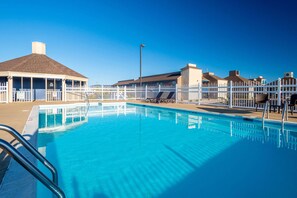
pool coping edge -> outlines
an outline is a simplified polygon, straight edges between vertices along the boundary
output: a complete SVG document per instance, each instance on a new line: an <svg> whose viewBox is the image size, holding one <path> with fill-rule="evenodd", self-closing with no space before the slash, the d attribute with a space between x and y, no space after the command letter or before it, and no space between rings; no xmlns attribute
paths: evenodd
<svg viewBox="0 0 297 198"><path fill-rule="evenodd" d="M227 117L242 119L250 119L254 120L258 122L262 122L262 119L258 117L254 116L250 116L234 115L224 113L210 112L205 112L197 110L193 110L189 109L175 107L159 106L148 104L136 103L130 102L126 102L126 104L128 104L140 106L144 106L156 108L163 109L176 110L181 111L185 111L191 113L198 113L210 115L215 115ZM265 119L265 123L280 124L283 122L281 120ZM296 128L297 124L296 122L286 121L284 123L285 125L294 126L295 126Z"/></svg>

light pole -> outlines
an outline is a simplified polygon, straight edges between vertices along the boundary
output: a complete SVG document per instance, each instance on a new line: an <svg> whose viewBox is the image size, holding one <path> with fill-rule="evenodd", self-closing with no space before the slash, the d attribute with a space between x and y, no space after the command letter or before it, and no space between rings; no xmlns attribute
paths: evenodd
<svg viewBox="0 0 297 198"><path fill-rule="evenodd" d="M140 81L140 87L142 87L142 48L146 46L144 44L140 44L140 79L139 77Z"/></svg>

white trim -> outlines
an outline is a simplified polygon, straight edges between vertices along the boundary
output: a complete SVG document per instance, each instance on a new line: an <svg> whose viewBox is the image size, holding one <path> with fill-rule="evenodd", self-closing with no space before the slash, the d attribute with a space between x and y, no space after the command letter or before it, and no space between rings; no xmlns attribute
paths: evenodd
<svg viewBox="0 0 297 198"><path fill-rule="evenodd" d="M6 71L4 72L0 72L0 76L6 76L21 77L25 77L42 78L46 78L61 79L65 79L81 81L88 81L88 78L79 77L66 75L56 74L37 73L23 72L16 72Z"/></svg>

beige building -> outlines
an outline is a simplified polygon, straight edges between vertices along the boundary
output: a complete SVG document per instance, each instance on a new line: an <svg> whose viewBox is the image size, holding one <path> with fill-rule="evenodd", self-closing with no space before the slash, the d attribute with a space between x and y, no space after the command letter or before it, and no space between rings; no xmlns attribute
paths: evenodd
<svg viewBox="0 0 297 198"><path fill-rule="evenodd" d="M143 86L159 86L157 85L166 86L170 86L172 87L177 85L179 87L187 87L187 90L183 91L182 92L178 97L183 100L197 100L198 96L197 91L194 94L194 86L197 90L198 85L202 85L202 69L198 68L197 68L196 64L192 64L190 63L185 66L186 67L181 68L181 71L168 73L142 77L142 82ZM132 79L128 80L119 81L115 84L113 85L118 86L132 86L139 85L140 80L138 79L135 80Z"/></svg>
<svg viewBox="0 0 297 198"><path fill-rule="evenodd" d="M66 92L66 87L83 87L88 85L88 78L77 72L46 56L46 44L39 42L32 42L32 54L27 55L0 63L0 83L8 83L8 102L19 101L50 100L65 100Z"/></svg>
<svg viewBox="0 0 297 198"><path fill-rule="evenodd" d="M221 78L217 76L212 72L205 72L207 73L203 73L203 86L205 90L203 90L203 98L214 99L222 98L223 99L227 99L227 90L226 86L228 85L228 80ZM217 88L209 88L207 87L212 87L212 86Z"/></svg>
<svg viewBox="0 0 297 198"><path fill-rule="evenodd" d="M253 100L254 96L253 91L255 91L254 88L249 86L250 85L255 84L259 84L259 82L250 80L241 76L240 77L240 72L237 70L232 70L234 71L229 71L229 76L225 78L229 83L232 81L233 86L241 86L246 85L243 89L242 87L236 88L232 88L234 89L232 90L237 92L237 94L233 94L233 99L234 101L239 103L247 99Z"/></svg>

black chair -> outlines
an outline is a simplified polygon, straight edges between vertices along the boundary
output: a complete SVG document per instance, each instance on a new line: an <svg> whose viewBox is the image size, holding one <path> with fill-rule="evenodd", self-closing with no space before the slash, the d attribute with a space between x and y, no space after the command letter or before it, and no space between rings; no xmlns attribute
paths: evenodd
<svg viewBox="0 0 297 198"><path fill-rule="evenodd" d="M292 94L290 98L290 103L288 104L288 108L289 106L291 110L291 114L293 115L293 110L295 109L295 105L297 105L297 94Z"/></svg>
<svg viewBox="0 0 297 198"><path fill-rule="evenodd" d="M174 97L175 92L170 92L167 97L160 100L160 102L165 102L166 103L175 101L174 100L173 95Z"/></svg>
<svg viewBox="0 0 297 198"><path fill-rule="evenodd" d="M155 98L148 98L147 97L146 102L159 102L161 97L162 97L162 96L164 92L159 92Z"/></svg>
<svg viewBox="0 0 297 198"><path fill-rule="evenodd" d="M260 104L265 104L268 100L269 102L268 94L256 94L255 97L256 113L259 105Z"/></svg>

